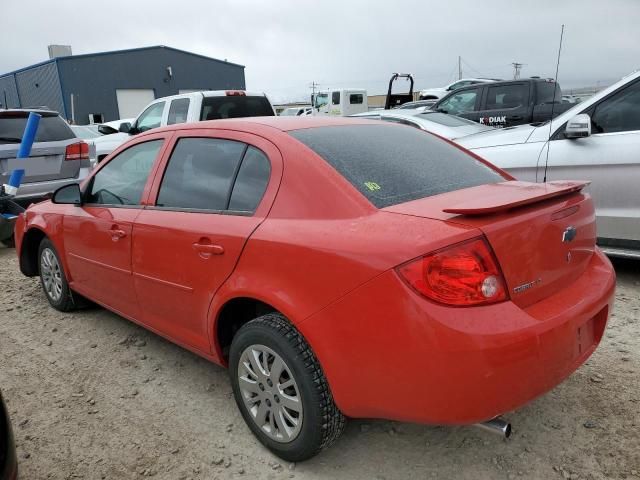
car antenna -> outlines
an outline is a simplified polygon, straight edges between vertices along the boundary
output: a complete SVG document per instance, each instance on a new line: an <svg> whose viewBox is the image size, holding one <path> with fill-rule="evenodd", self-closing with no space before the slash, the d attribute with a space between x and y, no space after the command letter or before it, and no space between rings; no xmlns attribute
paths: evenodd
<svg viewBox="0 0 640 480"><path fill-rule="evenodd" d="M561 29L561 33L558 53L553 95L549 125L549 131L546 154L545 166L543 183L546 183L547 179L547 173L549 156L551 136L552 132L552 125L554 108L556 101L556 94L558 82L558 75L561 52L562 46L564 29L565 25L562 23Z"/></svg>

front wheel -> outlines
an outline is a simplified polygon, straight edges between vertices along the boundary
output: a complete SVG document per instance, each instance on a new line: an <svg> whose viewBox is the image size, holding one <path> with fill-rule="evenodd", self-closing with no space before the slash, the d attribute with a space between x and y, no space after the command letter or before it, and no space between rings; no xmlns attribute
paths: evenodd
<svg viewBox="0 0 640 480"><path fill-rule="evenodd" d="M63 312L67 312L73 310L75 306L73 295L69 287L61 261L55 248L48 238L44 238L40 243L38 255L38 264L42 288L50 304L56 309Z"/></svg>
<svg viewBox="0 0 640 480"><path fill-rule="evenodd" d="M230 374L235 399L245 421L256 437L275 454L287 461L296 462L308 459L333 443L343 433L345 418L335 404L324 374L314 354L300 333L280 314L272 313L257 318L244 325L234 337L230 352Z"/></svg>

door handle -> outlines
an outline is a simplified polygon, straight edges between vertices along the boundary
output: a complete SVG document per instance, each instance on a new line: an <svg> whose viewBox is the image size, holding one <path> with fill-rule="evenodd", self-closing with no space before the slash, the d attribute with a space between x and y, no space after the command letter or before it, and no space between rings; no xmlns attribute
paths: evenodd
<svg viewBox="0 0 640 480"><path fill-rule="evenodd" d="M519 115L517 115L509 117L509 120L518 121L523 119L523 117Z"/></svg>
<svg viewBox="0 0 640 480"><path fill-rule="evenodd" d="M116 241L120 239L125 237L127 234L124 230L116 228L113 228L109 230L113 241Z"/></svg>
<svg viewBox="0 0 640 480"><path fill-rule="evenodd" d="M203 243L197 242L193 244L193 248L204 258L208 258L212 255L220 255L224 254L224 250L223 246L215 244L207 243Z"/></svg>

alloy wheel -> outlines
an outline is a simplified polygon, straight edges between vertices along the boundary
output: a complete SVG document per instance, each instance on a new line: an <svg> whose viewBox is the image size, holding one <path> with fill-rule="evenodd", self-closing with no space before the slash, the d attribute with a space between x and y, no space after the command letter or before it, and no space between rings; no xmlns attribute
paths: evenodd
<svg viewBox="0 0 640 480"><path fill-rule="evenodd" d="M238 368L238 377L239 387L243 401L253 421L269 438L281 443L287 443L293 441L300 432L303 420L303 411L302 398L297 384L289 368L280 355L270 348L263 345L251 345L242 352Z"/></svg>
<svg viewBox="0 0 640 480"><path fill-rule="evenodd" d="M42 250L41 256L40 269L45 291L49 298L55 302L59 301L62 295L63 287L62 272L57 257L51 249L47 248Z"/></svg>

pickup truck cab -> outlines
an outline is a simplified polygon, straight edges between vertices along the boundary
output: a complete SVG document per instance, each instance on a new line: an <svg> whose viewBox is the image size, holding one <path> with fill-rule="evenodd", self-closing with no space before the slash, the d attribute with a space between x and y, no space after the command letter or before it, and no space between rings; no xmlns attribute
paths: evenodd
<svg viewBox="0 0 640 480"><path fill-rule="evenodd" d="M482 124L500 128L524 124L543 122L569 109L571 104L561 104L562 94L560 86L552 79L532 78L472 85L461 88L450 93L435 104L431 109L442 112L455 115L475 121Z"/></svg>
<svg viewBox="0 0 640 480"><path fill-rule="evenodd" d="M151 129L174 124L232 118L266 116L275 116L275 112L267 96L263 93L249 92L241 90L219 90L214 91L200 91L159 98L148 104L132 123L122 122L119 127L119 134L113 134L95 140L98 163L133 135L147 131Z"/></svg>

